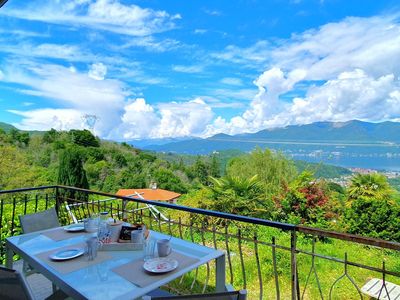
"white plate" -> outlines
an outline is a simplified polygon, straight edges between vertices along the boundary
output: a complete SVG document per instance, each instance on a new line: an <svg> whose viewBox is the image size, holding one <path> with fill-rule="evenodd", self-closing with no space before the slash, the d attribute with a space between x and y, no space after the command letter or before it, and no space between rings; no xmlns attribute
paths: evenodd
<svg viewBox="0 0 400 300"><path fill-rule="evenodd" d="M169 272L177 268L178 266L178 261L174 259L163 257L157 257L159 258L154 258L149 260L145 262L143 266L146 271L154 273L164 273Z"/></svg>
<svg viewBox="0 0 400 300"><path fill-rule="evenodd" d="M64 227L64 230L70 232L77 232L82 231L86 228L84 228L84 224L82 223L78 223L76 224L72 224L68 226Z"/></svg>
<svg viewBox="0 0 400 300"><path fill-rule="evenodd" d="M50 258L50 259L58 261L67 260L75 258L80 256L84 254L84 249L65 249L67 250L62 250L55 253L49 256Z"/></svg>

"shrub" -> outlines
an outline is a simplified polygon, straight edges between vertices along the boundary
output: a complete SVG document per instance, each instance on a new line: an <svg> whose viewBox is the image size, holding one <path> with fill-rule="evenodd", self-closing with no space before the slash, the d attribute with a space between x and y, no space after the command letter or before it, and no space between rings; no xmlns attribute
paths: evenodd
<svg viewBox="0 0 400 300"><path fill-rule="evenodd" d="M400 233L399 229L400 219L400 206L388 200L380 200L378 201L374 199L366 197L360 197L351 203L351 207L347 210L345 218L345 224L349 233L366 235L371 237L380 238L388 240L394 240L400 242Z"/></svg>

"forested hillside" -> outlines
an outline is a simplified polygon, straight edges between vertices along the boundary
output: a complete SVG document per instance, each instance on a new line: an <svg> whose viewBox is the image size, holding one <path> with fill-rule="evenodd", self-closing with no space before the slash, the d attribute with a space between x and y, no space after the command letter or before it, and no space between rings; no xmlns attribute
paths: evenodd
<svg viewBox="0 0 400 300"><path fill-rule="evenodd" d="M293 160L296 168L300 173L306 170L313 172L316 178L324 178L328 179L337 178L347 175L351 175L352 172L348 169L340 166L329 165L322 163L314 163L298 160ZM240 156L246 155L246 152L239 150L231 149L227 150L215 152L210 156L203 156L203 158L211 157L215 159L219 162L221 175L224 175L226 171L226 167L231 159ZM155 152L154 154L158 157L164 160L171 162L181 162L187 165L193 165L198 158L198 156L186 154L179 154L170 152L166 153L162 152Z"/></svg>
<svg viewBox="0 0 400 300"><path fill-rule="evenodd" d="M156 181L159 187L182 193L187 192L189 188L194 187L204 182L209 175L219 176L219 168L216 161L206 158L199 158L196 163L189 167L180 162L169 162L149 153L136 149L125 143L117 143L99 140L86 130L72 130L68 132L59 132L55 130L51 130L41 135L29 135L29 133L13 129L8 132L0 129L0 189L8 189L57 183L60 159L64 152L77 153L81 159L91 189L114 193L120 188L139 188L148 187L151 181Z"/></svg>
<svg viewBox="0 0 400 300"><path fill-rule="evenodd" d="M398 192L393 189L382 174L354 175L347 189L326 179L315 177L321 166L300 164L286 158L283 154L258 148L249 153L215 153L209 156L192 156L160 155L139 150L125 143L116 143L97 139L89 130L73 130L66 132L51 130L39 135L34 135L11 128L8 132L0 129L0 189L9 189L54 184L70 185L113 193L122 188L147 188L153 180L159 187L184 194L179 203L186 205L273 220L359 234L391 240L400 241L398 226L400 219L400 210ZM324 168L326 174L335 175L336 169Z"/></svg>

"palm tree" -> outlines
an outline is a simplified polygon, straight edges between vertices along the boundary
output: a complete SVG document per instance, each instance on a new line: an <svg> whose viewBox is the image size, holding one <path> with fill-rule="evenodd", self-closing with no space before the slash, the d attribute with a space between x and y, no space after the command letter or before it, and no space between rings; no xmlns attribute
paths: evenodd
<svg viewBox="0 0 400 300"><path fill-rule="evenodd" d="M222 178L215 178L210 176L209 178L212 184L210 188L214 193L220 195L224 193L229 190L233 191L236 195L242 197L248 195L253 189L259 185L258 175L255 175L250 178L243 178L238 176L228 175Z"/></svg>
<svg viewBox="0 0 400 300"><path fill-rule="evenodd" d="M386 177L381 174L376 173L368 174L361 174L357 173L351 180L350 185L348 189L349 199L356 199L360 197L364 197L376 199L376 200L389 199L393 191L386 178Z"/></svg>

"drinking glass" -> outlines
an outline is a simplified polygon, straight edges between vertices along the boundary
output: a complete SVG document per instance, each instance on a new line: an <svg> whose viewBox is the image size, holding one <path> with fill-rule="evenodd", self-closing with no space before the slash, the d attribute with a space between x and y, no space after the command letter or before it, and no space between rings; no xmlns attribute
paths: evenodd
<svg viewBox="0 0 400 300"><path fill-rule="evenodd" d="M155 244L156 246L155 240L151 239L148 239L144 241L143 247L144 257L144 261L150 260L150 259L154 258Z"/></svg>
<svg viewBox="0 0 400 300"><path fill-rule="evenodd" d="M89 261L94 260L97 256L97 252L100 245L97 237L92 236L86 239L86 253Z"/></svg>
<svg viewBox="0 0 400 300"><path fill-rule="evenodd" d="M99 229L99 216L95 215L92 215L92 216L84 220L84 225L85 231L92 234L93 236L95 233L96 237Z"/></svg>

